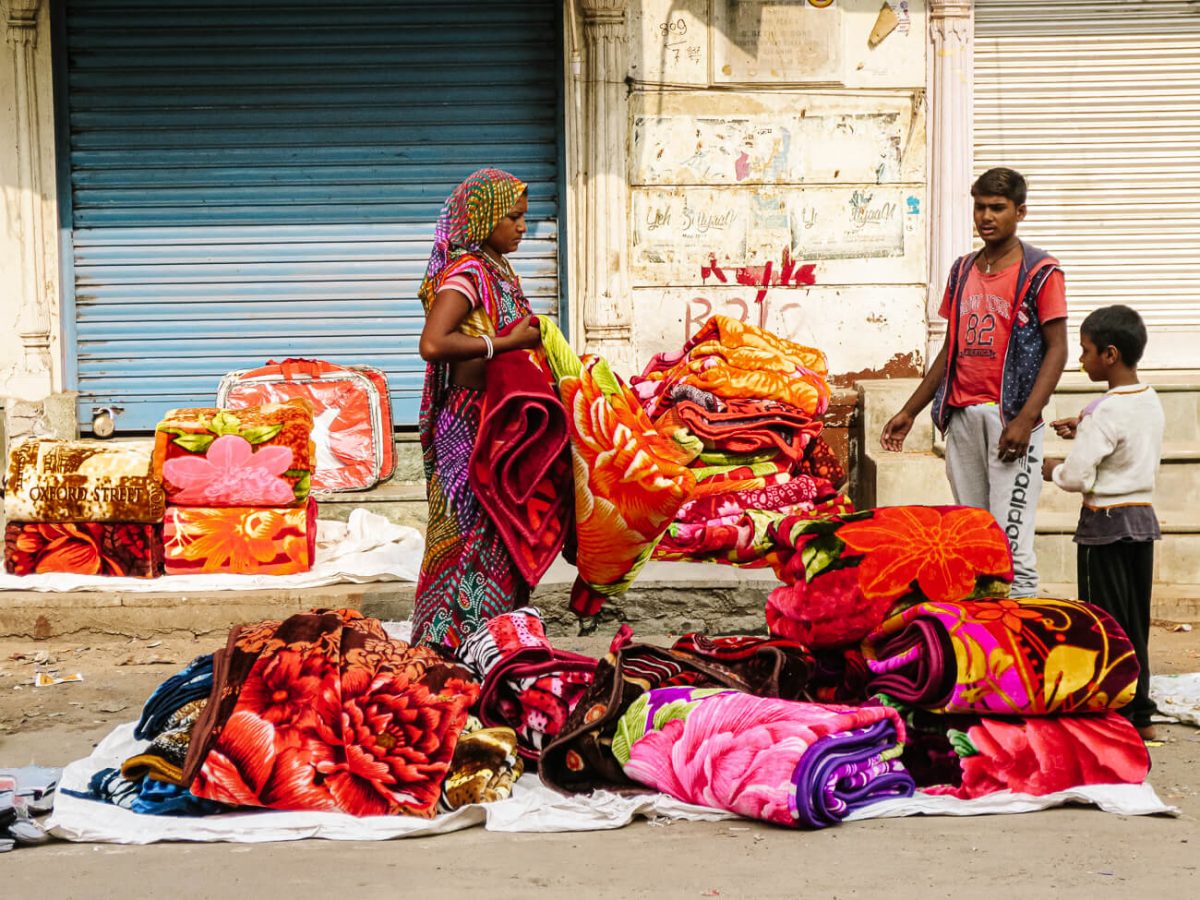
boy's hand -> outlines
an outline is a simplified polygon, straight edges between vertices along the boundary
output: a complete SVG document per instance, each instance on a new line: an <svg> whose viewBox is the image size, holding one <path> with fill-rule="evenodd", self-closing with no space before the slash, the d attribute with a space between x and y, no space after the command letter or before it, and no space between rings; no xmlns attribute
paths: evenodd
<svg viewBox="0 0 1200 900"><path fill-rule="evenodd" d="M914 417L906 411L902 410L893 416L886 424L881 435L881 444L884 449L894 452L902 452L904 442L914 423Z"/></svg>
<svg viewBox="0 0 1200 900"><path fill-rule="evenodd" d="M1049 482L1053 481L1053 471L1058 465L1062 464L1064 460L1060 458L1044 458L1042 466L1042 476L1044 481Z"/></svg>
<svg viewBox="0 0 1200 900"><path fill-rule="evenodd" d="M998 458L1003 462L1013 462L1021 458L1027 453L1033 424L1020 415L1010 421L1002 433L998 445Z"/></svg>
<svg viewBox="0 0 1200 900"><path fill-rule="evenodd" d="M1075 438L1078 425L1080 421L1080 416L1075 416L1056 420L1051 423L1051 427L1055 430L1059 437L1070 440Z"/></svg>

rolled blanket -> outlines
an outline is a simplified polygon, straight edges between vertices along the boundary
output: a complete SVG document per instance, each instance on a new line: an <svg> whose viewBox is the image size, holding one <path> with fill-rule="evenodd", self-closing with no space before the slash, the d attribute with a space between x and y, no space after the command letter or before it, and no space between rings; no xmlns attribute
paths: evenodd
<svg viewBox="0 0 1200 900"><path fill-rule="evenodd" d="M862 647L872 674L870 692L887 694L899 702L933 711L1032 716L1101 711L1125 706L1134 695L1139 669L1132 645L1115 620L1100 608L1077 601L1038 599L991 599L919 604L889 618L869 635Z"/></svg>
<svg viewBox="0 0 1200 900"><path fill-rule="evenodd" d="M358 816L402 814L433 817L470 705L478 698L478 687L464 668L447 662L435 652L390 639L379 621L346 609L297 614L282 622L268 621L232 629L226 647L214 656L214 687L204 713L194 726L182 780L196 796L233 805L279 809L340 811Z"/></svg>
<svg viewBox="0 0 1200 900"><path fill-rule="evenodd" d="M134 732L134 737L140 740L152 740L166 728L168 719L181 707L194 700L205 698L209 696L213 679L213 658L211 653L194 658L186 668L169 678L158 686L147 700Z"/></svg>
<svg viewBox="0 0 1200 900"><path fill-rule="evenodd" d="M316 500L311 498L302 508L220 507L168 507L164 526L165 570L168 575L203 573L220 573L282 575L310 571L315 560L317 508Z"/></svg>
<svg viewBox="0 0 1200 900"><path fill-rule="evenodd" d="M818 828L836 824L855 810L886 799L911 796L915 784L899 762L905 727L892 708L835 706L756 697L736 691L683 687L652 690L638 698L621 718L612 746L628 777L686 802L728 810L737 814L782 825Z"/></svg>
<svg viewBox="0 0 1200 900"><path fill-rule="evenodd" d="M1140 784L1147 778L1151 763L1148 750L1131 722L1115 711L1093 714L1045 717L993 718L933 713L896 705L906 725L907 737L901 759L919 787L927 793L948 794L966 799L1004 790L1033 795L1043 795L1094 784ZM885 704L894 706L894 701L886 695L878 695Z"/></svg>
<svg viewBox="0 0 1200 900"><path fill-rule="evenodd" d="M286 403L255 406L234 410L215 408L183 408L170 410L156 428L153 464L156 475L161 478L168 500L175 506L223 507L258 506L303 506L309 495L315 456L312 408L306 400L299 398Z"/></svg>
<svg viewBox="0 0 1200 900"><path fill-rule="evenodd" d="M165 502L162 484L153 469L151 446L147 441L112 442L33 439L18 444L10 451L4 500L6 517L9 522L63 523L72 522L109 522L154 523L162 521Z"/></svg>
<svg viewBox="0 0 1200 900"><path fill-rule="evenodd" d="M578 616L596 615L607 598L619 595L630 587L681 505L690 498L696 482L677 443L657 432L631 392L601 358L576 356L562 334L549 318L540 318L542 341L564 405L568 409L574 476L577 580L572 590L571 608Z"/></svg>
<svg viewBox="0 0 1200 900"><path fill-rule="evenodd" d="M494 522L520 573L531 586L536 586L562 548L571 523L573 480L566 410L553 388L553 377L540 353L515 352L501 354L488 363L486 391L478 435L470 458L469 479L476 496Z"/></svg>
<svg viewBox="0 0 1200 900"><path fill-rule="evenodd" d="M923 600L954 601L977 596L1006 595L1012 578L1011 553L1006 535L987 510L964 507L885 507L826 519L786 518L771 527L772 552L768 557L784 585L771 593L765 610L769 631L816 647L834 647L856 643L881 624L895 603L910 604Z"/></svg>
<svg viewBox="0 0 1200 900"><path fill-rule="evenodd" d="M598 660L590 657L555 649L546 637L540 613L536 608L526 607L488 620L485 627L470 635L457 650L456 659L475 673L481 682L478 714L484 725L512 727L519 739L521 756L531 760L539 759L544 746L556 737L592 681Z"/></svg>
<svg viewBox="0 0 1200 900"><path fill-rule="evenodd" d="M158 524L123 522L102 522L38 523L9 521L5 527L4 567L9 574L24 575L54 572L80 574L151 578L161 575L164 569L162 526Z"/></svg>

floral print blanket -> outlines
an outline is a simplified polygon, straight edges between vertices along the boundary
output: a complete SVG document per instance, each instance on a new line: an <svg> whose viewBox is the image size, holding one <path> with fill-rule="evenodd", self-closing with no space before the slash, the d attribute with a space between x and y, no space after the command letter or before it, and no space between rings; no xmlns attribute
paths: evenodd
<svg viewBox="0 0 1200 900"><path fill-rule="evenodd" d="M1007 596L1013 570L1008 539L989 512L973 508L904 506L880 508L824 518L788 517L772 525L767 558L784 584L770 593L765 610L770 633L798 640L816 649L857 644L882 622L893 609L926 600L941 602L991 595Z"/></svg>
<svg viewBox="0 0 1200 900"><path fill-rule="evenodd" d="M882 800L912 796L915 783L899 761L905 730L898 713L888 707L855 707L817 704L758 697L732 690L678 687L655 689L639 697L622 716L613 741L614 754L632 779L686 802L723 809L779 825L818 828L838 823L849 813Z"/></svg>
<svg viewBox="0 0 1200 900"><path fill-rule="evenodd" d="M168 507L163 528L166 574L175 575L223 573L242 574L285 575L307 572L312 568L316 554L317 504L314 498L309 498L304 507Z"/></svg>
<svg viewBox="0 0 1200 900"><path fill-rule="evenodd" d="M169 503L178 506L227 507L250 506L303 506L309 495L315 458L312 407L304 398L283 403L249 407L235 410L215 408L170 409L156 428L153 464L156 475L161 478Z"/></svg>
<svg viewBox="0 0 1200 900"><path fill-rule="evenodd" d="M923 602L891 617L869 635L862 646L872 675L869 691L885 693L902 703L933 711L1028 716L1100 712L1125 706L1134 696L1139 667L1132 645L1116 621L1102 609L1077 601L1036 598L1028 599L982 599L957 602Z"/></svg>
<svg viewBox="0 0 1200 900"><path fill-rule="evenodd" d="M437 652L389 639L379 622L351 610L300 613L282 622L270 621L232 629L226 648L214 656L214 685L209 701L192 732L183 778L195 796L237 806L292 810L340 811L358 816L405 814L429 818L435 815L444 782L478 687L467 671L444 660Z"/></svg>
<svg viewBox="0 0 1200 900"><path fill-rule="evenodd" d="M7 573L23 576L44 573L61 573L152 578L163 574L163 549L162 526L158 524L89 522L47 523L7 522L5 529L4 560Z"/></svg>

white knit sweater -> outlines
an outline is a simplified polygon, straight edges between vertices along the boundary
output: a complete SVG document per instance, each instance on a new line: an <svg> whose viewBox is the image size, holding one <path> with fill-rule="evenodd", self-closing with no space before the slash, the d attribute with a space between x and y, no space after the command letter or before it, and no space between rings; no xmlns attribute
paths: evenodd
<svg viewBox="0 0 1200 900"><path fill-rule="evenodd" d="M1137 384L1113 389L1084 409L1070 455L1053 472L1053 481L1063 490L1082 493L1085 505L1096 507L1151 503L1157 471L1161 456L1164 426L1164 415L1157 393L1148 385Z"/></svg>

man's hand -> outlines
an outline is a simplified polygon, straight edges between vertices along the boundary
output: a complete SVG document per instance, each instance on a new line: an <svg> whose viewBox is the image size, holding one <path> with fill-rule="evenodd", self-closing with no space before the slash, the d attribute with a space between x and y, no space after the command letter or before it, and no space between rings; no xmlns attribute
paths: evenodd
<svg viewBox="0 0 1200 900"><path fill-rule="evenodd" d="M1002 433L997 447L998 457L1002 462L1014 462L1027 454L1033 423L1023 415L1018 415L1009 422Z"/></svg>
<svg viewBox="0 0 1200 900"><path fill-rule="evenodd" d="M881 435L881 444L884 449L894 452L902 452L904 442L914 423L914 417L905 410L901 410L886 423Z"/></svg>
<svg viewBox="0 0 1200 900"><path fill-rule="evenodd" d="M1042 476L1044 481L1049 482L1053 481L1053 471L1065 461L1060 458L1044 458L1042 466Z"/></svg>
<svg viewBox="0 0 1200 900"><path fill-rule="evenodd" d="M1051 423L1051 427L1055 430L1059 437L1070 440L1075 438L1078 425L1081 417L1076 416L1056 420Z"/></svg>

